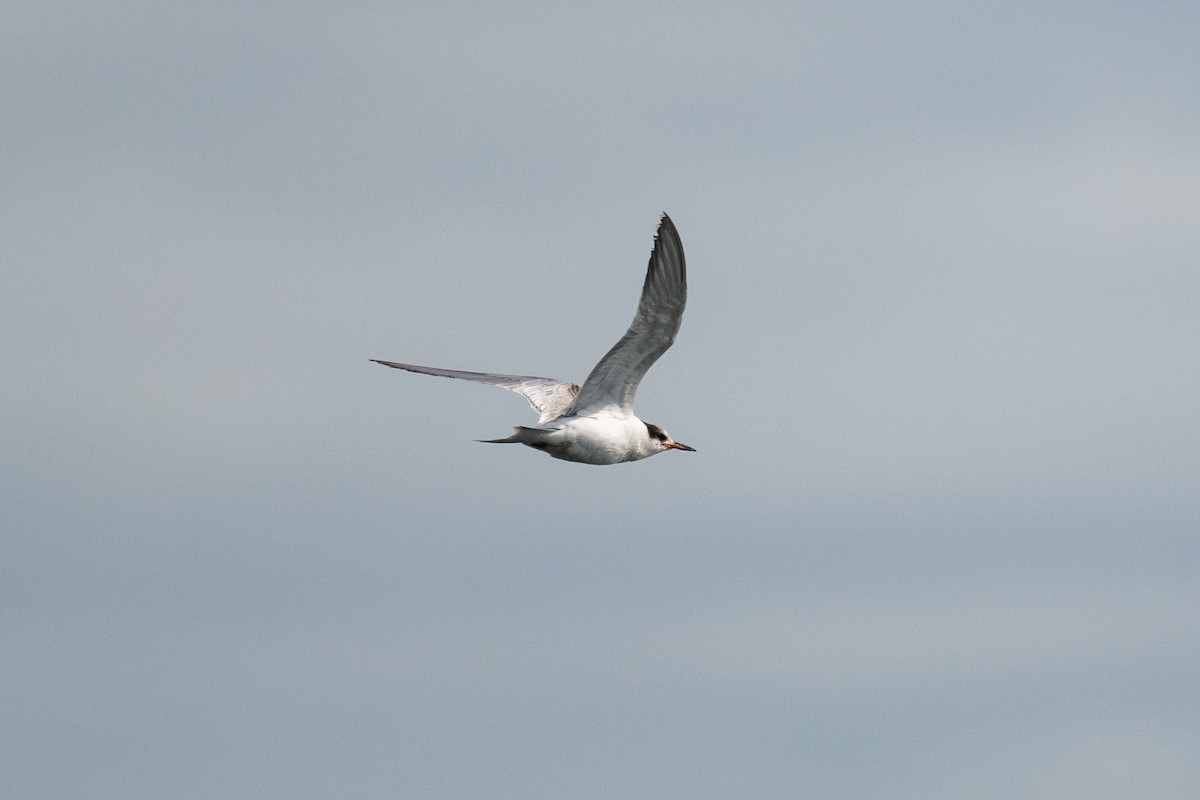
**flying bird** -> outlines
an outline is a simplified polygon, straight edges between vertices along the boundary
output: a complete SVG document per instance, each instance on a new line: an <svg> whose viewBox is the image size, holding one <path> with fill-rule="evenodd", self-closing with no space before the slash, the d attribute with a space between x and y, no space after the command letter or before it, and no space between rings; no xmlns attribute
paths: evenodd
<svg viewBox="0 0 1200 800"><path fill-rule="evenodd" d="M517 426L511 436L481 441L488 443L519 443L543 451L554 458L588 464L604 465L639 460L671 449L694 452L694 448L673 440L662 427L640 420L633 411L634 395L647 370L670 348L679 330L686 301L686 276L684 251L676 228L669 217L663 213L656 235L635 317L627 332L595 365L582 385L556 379L443 369L374 359L375 363L412 372L489 384L520 393L539 414L538 426Z"/></svg>

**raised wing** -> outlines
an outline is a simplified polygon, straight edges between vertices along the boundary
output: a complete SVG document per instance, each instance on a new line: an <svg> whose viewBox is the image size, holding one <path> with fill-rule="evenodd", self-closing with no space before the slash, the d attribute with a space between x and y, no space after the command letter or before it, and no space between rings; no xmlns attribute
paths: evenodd
<svg viewBox="0 0 1200 800"><path fill-rule="evenodd" d="M539 377L506 375L463 371L429 367L372 359L375 363L420 374L460 379L497 386L521 394L540 415L539 423L543 423L561 416L570 408L580 390L579 386L574 383Z"/></svg>
<svg viewBox="0 0 1200 800"><path fill-rule="evenodd" d="M663 214L656 236L635 318L625 334L594 367L581 388L575 402L575 414L584 415L608 406L616 406L631 413L637 387L648 370L672 344L679 329L686 302L686 276L684 252L677 230L669 217Z"/></svg>

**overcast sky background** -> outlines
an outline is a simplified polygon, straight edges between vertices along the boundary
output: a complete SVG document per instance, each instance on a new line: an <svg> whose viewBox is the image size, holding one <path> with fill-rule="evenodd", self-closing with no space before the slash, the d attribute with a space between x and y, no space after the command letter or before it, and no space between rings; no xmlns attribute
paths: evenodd
<svg viewBox="0 0 1200 800"><path fill-rule="evenodd" d="M325 798L1195 798L1200 792L1200 53L1195 3L276 4L48 3L6 3L1 34L0 261L0 608L0 796L16 798ZM526 448L476 445L534 417L516 394L382 369L368 357L580 380L630 322L660 212L676 221L689 261L690 304L678 342L643 382L637 410L698 450L610 468L561 463Z"/></svg>

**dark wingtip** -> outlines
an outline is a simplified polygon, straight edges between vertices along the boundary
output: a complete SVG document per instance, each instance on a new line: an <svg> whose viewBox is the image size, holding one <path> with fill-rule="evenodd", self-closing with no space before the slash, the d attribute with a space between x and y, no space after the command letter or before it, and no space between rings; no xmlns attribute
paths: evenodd
<svg viewBox="0 0 1200 800"><path fill-rule="evenodd" d="M655 246L664 238L664 234L680 243L680 249L681 247L680 237L677 229L669 215L664 211L660 217L660 221L654 237Z"/></svg>

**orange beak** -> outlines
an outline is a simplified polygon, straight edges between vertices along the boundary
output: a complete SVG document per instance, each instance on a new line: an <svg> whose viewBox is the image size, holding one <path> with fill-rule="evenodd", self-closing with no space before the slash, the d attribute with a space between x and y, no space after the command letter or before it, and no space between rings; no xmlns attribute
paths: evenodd
<svg viewBox="0 0 1200 800"><path fill-rule="evenodd" d="M687 445L673 441L665 442L663 447L670 449L676 449L691 452L696 452L695 449Z"/></svg>

